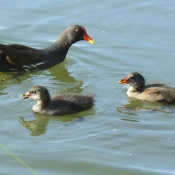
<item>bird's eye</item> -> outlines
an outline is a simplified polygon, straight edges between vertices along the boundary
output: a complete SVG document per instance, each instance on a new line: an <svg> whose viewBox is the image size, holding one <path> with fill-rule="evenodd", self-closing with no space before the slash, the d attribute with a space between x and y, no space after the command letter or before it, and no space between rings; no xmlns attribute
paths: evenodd
<svg viewBox="0 0 175 175"><path fill-rule="evenodd" d="M134 78L130 77L129 80L129 82L135 82Z"/></svg>
<svg viewBox="0 0 175 175"><path fill-rule="evenodd" d="M77 29L74 31L79 32L79 30Z"/></svg>
<svg viewBox="0 0 175 175"><path fill-rule="evenodd" d="M35 94L37 92L35 91L31 91L31 93Z"/></svg>

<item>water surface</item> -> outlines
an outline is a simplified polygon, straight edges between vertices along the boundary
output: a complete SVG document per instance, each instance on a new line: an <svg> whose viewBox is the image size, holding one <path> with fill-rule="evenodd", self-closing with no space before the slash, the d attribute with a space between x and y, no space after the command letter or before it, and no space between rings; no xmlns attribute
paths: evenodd
<svg viewBox="0 0 175 175"><path fill-rule="evenodd" d="M31 0L30 2L20 0L16 2L0 0L0 42L5 44L18 43L37 48L43 48L51 45L65 28L73 24L81 24L86 28L87 32L95 41L95 45L91 45L84 41L78 42L72 46L64 62L49 69L21 74L0 83L0 107L1 113L0 117L1 123L0 131L1 135L0 143L21 159L38 174L47 175L65 174L98 175L127 175L143 174L148 175L170 175L175 174L175 127L175 109L173 105L143 102L138 100L129 99L126 94L127 87L116 83L132 71L137 71L144 75L148 83L155 82L162 82L175 87L174 75L175 57L174 45L175 41L175 4L173 0L167 1L159 0L142 2L138 0L133 1L129 0L122 1L116 0L111 0L104 2L97 0L92 2L75 0L69 1L52 0L38 1ZM19 96L28 91L33 85L45 85L52 94L63 92L93 93L96 100L94 108L74 115L55 117L47 117L32 113L31 107L35 102L31 100L20 101ZM18 175L23 174L29 175L33 173L21 164L7 152L0 147L0 174ZM16 75L1 73L0 79L7 78Z"/></svg>

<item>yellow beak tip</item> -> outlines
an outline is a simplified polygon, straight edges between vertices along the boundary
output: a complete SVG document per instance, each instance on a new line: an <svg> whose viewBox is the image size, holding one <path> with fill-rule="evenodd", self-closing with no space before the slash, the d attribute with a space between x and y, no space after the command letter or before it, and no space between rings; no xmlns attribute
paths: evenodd
<svg viewBox="0 0 175 175"><path fill-rule="evenodd" d="M95 44L96 43L92 40L87 41L91 44Z"/></svg>

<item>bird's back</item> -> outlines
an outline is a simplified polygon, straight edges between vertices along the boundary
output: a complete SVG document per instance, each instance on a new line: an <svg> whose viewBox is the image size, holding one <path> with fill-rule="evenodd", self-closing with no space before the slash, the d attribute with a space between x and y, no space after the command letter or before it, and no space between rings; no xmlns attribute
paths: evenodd
<svg viewBox="0 0 175 175"><path fill-rule="evenodd" d="M170 103L175 102L175 89L174 87L170 87L163 84L154 84L146 86L144 92L145 94L149 94L150 96L154 97L155 101L163 101L168 102Z"/></svg>
<svg viewBox="0 0 175 175"><path fill-rule="evenodd" d="M69 93L71 94L61 94L53 97L49 106L46 110L45 108L45 113L49 114L50 115L66 115L74 113L79 112L90 109L93 105L94 103L94 99L92 95L87 95L73 94Z"/></svg>

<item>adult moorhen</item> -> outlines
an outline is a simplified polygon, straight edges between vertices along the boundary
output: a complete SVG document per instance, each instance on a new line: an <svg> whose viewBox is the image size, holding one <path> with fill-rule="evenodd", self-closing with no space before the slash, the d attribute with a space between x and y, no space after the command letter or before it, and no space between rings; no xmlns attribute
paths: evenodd
<svg viewBox="0 0 175 175"><path fill-rule="evenodd" d="M61 62L65 59L67 53L71 45L81 40L84 40L94 45L94 41L88 36L84 27L79 25L73 25L64 30L63 32L53 45L44 49L40 49L40 50L36 49L26 46L18 44L14 44L8 45L0 44L0 71L3 72L11 72L24 71L31 70L48 68L53 66Z"/></svg>
<svg viewBox="0 0 175 175"><path fill-rule="evenodd" d="M127 92L127 95L130 97L142 100L151 101L162 101L166 102L171 103L175 102L175 88L167 86L164 84L154 83L156 84L145 85L145 80L143 76L137 72L131 72L127 77L123 79L118 82L120 84L129 84L129 88Z"/></svg>
<svg viewBox="0 0 175 175"><path fill-rule="evenodd" d="M61 94L54 96L51 98L49 93L47 89L43 86L35 86L29 90L26 94L21 95L22 100L23 99L30 98L37 101L37 105L36 103L32 108L33 111L37 113L49 116L56 116L72 114L78 112L90 109L93 105L94 103L94 99L92 95L88 95L72 94L73 93L65 94Z"/></svg>

